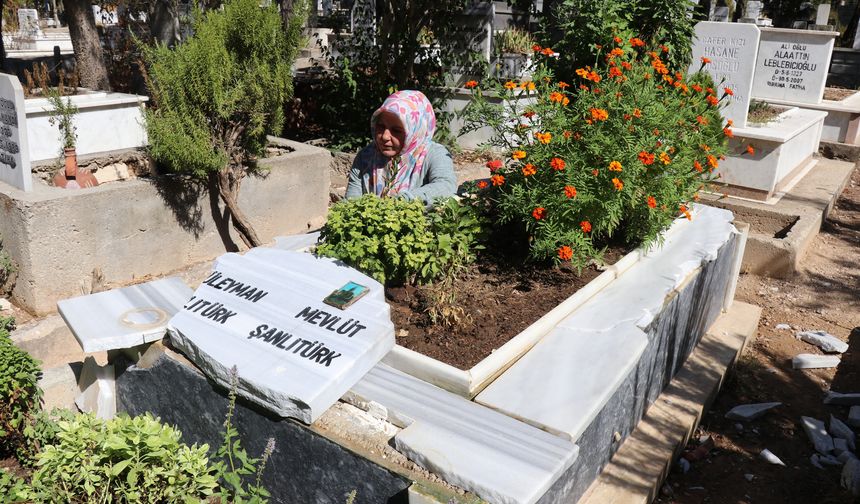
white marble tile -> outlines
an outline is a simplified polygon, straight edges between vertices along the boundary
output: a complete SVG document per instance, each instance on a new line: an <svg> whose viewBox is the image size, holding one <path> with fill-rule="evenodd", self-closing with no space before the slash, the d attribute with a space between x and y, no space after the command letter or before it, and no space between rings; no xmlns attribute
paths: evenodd
<svg viewBox="0 0 860 504"><path fill-rule="evenodd" d="M517 503L534 503L576 459L578 448L572 443L542 431L380 363L353 387L345 399L365 409L385 415L389 421L405 428L395 438L396 447L414 461L443 477L447 481L468 490L492 502Z"/></svg>
<svg viewBox="0 0 860 504"><path fill-rule="evenodd" d="M275 236L275 248L290 251L301 252L306 251L317 243L320 235L319 231L314 232L285 236Z"/></svg>
<svg viewBox="0 0 860 504"><path fill-rule="evenodd" d="M85 352L90 353L106 350L128 348L163 338L168 320L177 313L192 295L192 291L179 277L171 277L127 287L63 300L57 303L59 312Z"/></svg>
<svg viewBox="0 0 860 504"><path fill-rule="evenodd" d="M231 367L237 366L240 395L282 416L290 416L310 424L342 395L394 346L394 331L379 283L352 269L311 255L268 248L251 250L247 255L225 254L216 260L212 273L169 324L174 343L211 378L224 385L229 384ZM344 310L324 304L322 299L349 281L360 283L370 289L369 293ZM246 287L254 288L241 294Z"/></svg>

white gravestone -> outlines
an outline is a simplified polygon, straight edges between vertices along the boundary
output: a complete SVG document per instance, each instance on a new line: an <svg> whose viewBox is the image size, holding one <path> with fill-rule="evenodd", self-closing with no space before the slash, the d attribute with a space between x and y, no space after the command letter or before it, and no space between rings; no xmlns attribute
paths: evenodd
<svg viewBox="0 0 860 504"><path fill-rule="evenodd" d="M773 99L810 103L821 103L825 86L835 39L837 32L831 32L785 29L762 29L753 85L753 96L766 100Z"/></svg>
<svg viewBox="0 0 860 504"><path fill-rule="evenodd" d="M829 21L831 6L828 2L828 4L821 4L817 6L816 19L816 25L829 25Z"/></svg>
<svg viewBox="0 0 860 504"><path fill-rule="evenodd" d="M312 423L372 368L394 345L394 329L381 284L353 269L332 260L315 257L309 254L258 247L244 255L226 254L216 260L213 271L176 316L168 324L172 342L209 377L225 386L230 383L232 366L237 367L239 395L277 414ZM369 293L343 310L324 303L323 299L349 282L354 282L369 288Z"/></svg>
<svg viewBox="0 0 860 504"><path fill-rule="evenodd" d="M18 14L19 32L23 35L30 38L41 38L44 36L39 25L37 9L18 9L17 14Z"/></svg>
<svg viewBox="0 0 860 504"><path fill-rule="evenodd" d="M710 22L704 21L696 25L692 52L693 58L690 68L690 72L698 70L704 57L712 61L703 68L713 77L718 90L718 97L722 97L725 88L731 88L733 95L722 112L724 118L732 120L735 127L745 127L752 88L753 75L758 48L760 29L752 24Z"/></svg>
<svg viewBox="0 0 860 504"><path fill-rule="evenodd" d="M28 143L23 89L17 77L13 75L0 74L0 180L24 191L32 191L32 182Z"/></svg>

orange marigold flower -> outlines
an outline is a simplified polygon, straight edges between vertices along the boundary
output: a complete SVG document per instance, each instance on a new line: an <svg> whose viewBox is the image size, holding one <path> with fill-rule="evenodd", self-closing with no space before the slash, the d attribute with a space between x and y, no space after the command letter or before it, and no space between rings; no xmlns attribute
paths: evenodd
<svg viewBox="0 0 860 504"><path fill-rule="evenodd" d="M527 118L532 118L536 113L533 111L527 111L522 114L522 115Z"/></svg>
<svg viewBox="0 0 860 504"><path fill-rule="evenodd" d="M604 109L596 108L592 108L590 111L592 120L606 121L608 118L608 112Z"/></svg>
<svg viewBox="0 0 860 504"><path fill-rule="evenodd" d="M555 170L557 171L561 171L565 169L566 165L565 161L562 159L557 157L553 157L550 162L550 166Z"/></svg>
<svg viewBox="0 0 860 504"><path fill-rule="evenodd" d="M652 165L655 160L655 155L646 151L640 151L637 157L644 165Z"/></svg>
<svg viewBox="0 0 860 504"><path fill-rule="evenodd" d="M566 106L570 103L570 99L568 97L564 97L562 101L562 105L565 106Z"/></svg>
<svg viewBox="0 0 860 504"><path fill-rule="evenodd" d="M656 208L657 202L656 204L656 199L652 196L648 196L647 199L647 204L651 209Z"/></svg>
<svg viewBox="0 0 860 504"><path fill-rule="evenodd" d="M571 85L563 81L559 81L558 83L558 87L561 89L565 89L569 87Z"/></svg>
<svg viewBox="0 0 860 504"><path fill-rule="evenodd" d="M729 127L725 127L723 130L724 134L729 138L733 138L733 132Z"/></svg>
<svg viewBox="0 0 860 504"><path fill-rule="evenodd" d="M660 47L662 51L662 52L667 53L669 52L669 50L668 46L664 45L661 44Z"/></svg>
<svg viewBox="0 0 860 504"><path fill-rule="evenodd" d="M622 181L617 178L613 178L612 181L614 187L617 191L621 191L623 189L624 185Z"/></svg>
<svg viewBox="0 0 860 504"><path fill-rule="evenodd" d="M519 88L524 90L533 91L536 89L535 84L534 82L529 80L530 81L521 81L519 85Z"/></svg>
<svg viewBox="0 0 860 504"><path fill-rule="evenodd" d="M599 172L599 170L595 169L593 169L592 172L593 176L598 176Z"/></svg>
<svg viewBox="0 0 860 504"><path fill-rule="evenodd" d="M543 207L538 207L533 210L532 215L536 220L540 220L546 217L546 209Z"/></svg>
<svg viewBox="0 0 860 504"><path fill-rule="evenodd" d="M504 184L505 180L504 176L496 174L491 177L491 181L494 187L495 186L500 186Z"/></svg>
<svg viewBox="0 0 860 504"><path fill-rule="evenodd" d="M633 112L633 116L637 118L641 118L642 114L641 110L637 108L634 108Z"/></svg>
<svg viewBox="0 0 860 504"><path fill-rule="evenodd" d="M715 94L713 88L709 87L707 88L706 89L706 93L709 94L713 95Z"/></svg>
<svg viewBox="0 0 860 504"><path fill-rule="evenodd" d="M526 152L522 150L514 150L511 156L513 160L520 160L525 158L526 156Z"/></svg>
<svg viewBox="0 0 860 504"><path fill-rule="evenodd" d="M667 165L671 163L671 159L667 153L666 152L662 152L659 157L659 158L664 165Z"/></svg>
<svg viewBox="0 0 860 504"><path fill-rule="evenodd" d="M616 36L613 39L616 44L621 44L623 41L620 37Z"/></svg>
<svg viewBox="0 0 860 504"><path fill-rule="evenodd" d="M579 132L575 132L573 136L574 140L581 140L582 136L583 135Z"/></svg>
<svg viewBox="0 0 860 504"><path fill-rule="evenodd" d="M708 103L712 106L716 106L718 103L718 99L712 95L708 95L706 99Z"/></svg>
<svg viewBox="0 0 860 504"><path fill-rule="evenodd" d="M551 133L547 132L542 133L538 132L539 133L535 133L535 137L543 144L545 145L550 143L552 138L552 137Z"/></svg>
<svg viewBox="0 0 860 504"><path fill-rule="evenodd" d="M629 40L631 46L636 47L643 47L645 46L645 42L638 38L634 37Z"/></svg>
<svg viewBox="0 0 860 504"><path fill-rule="evenodd" d="M694 163L694 168L697 172L701 172L704 170L698 160L695 160Z"/></svg>
<svg viewBox="0 0 860 504"><path fill-rule="evenodd" d="M694 86L690 86L697 92L702 92L703 89L700 85L696 84L692 85Z"/></svg>
<svg viewBox="0 0 860 504"><path fill-rule="evenodd" d="M692 217L689 211L686 206L682 205L680 205L679 210L679 212L685 216L688 220L692 220Z"/></svg>
<svg viewBox="0 0 860 504"><path fill-rule="evenodd" d="M675 81L674 80L671 76L667 75L663 75L663 80L671 84Z"/></svg>
<svg viewBox="0 0 860 504"><path fill-rule="evenodd" d="M563 133L564 138L567 139L571 139L569 138L573 135L572 134L569 130L565 130Z"/></svg>
<svg viewBox="0 0 860 504"><path fill-rule="evenodd" d="M712 149L706 144L701 144L700 147L703 151L708 152Z"/></svg>
<svg viewBox="0 0 860 504"><path fill-rule="evenodd" d="M552 56L554 55L554 51L551 48L547 47L542 50L541 53L542 54L546 56Z"/></svg>
<svg viewBox="0 0 860 504"><path fill-rule="evenodd" d="M551 102L558 102L560 103L563 99L564 97L562 93L558 92L551 92L549 98Z"/></svg>
<svg viewBox="0 0 860 504"><path fill-rule="evenodd" d="M709 58L705 57L701 57L701 61L703 65L710 64L711 62L711 60Z"/></svg>
<svg viewBox="0 0 860 504"><path fill-rule="evenodd" d="M611 67L609 73L610 77L619 77L623 75L621 70L616 67Z"/></svg>
<svg viewBox="0 0 860 504"><path fill-rule="evenodd" d="M733 120L729 119L726 122L726 126L730 127L733 126Z"/></svg>
<svg viewBox="0 0 860 504"><path fill-rule="evenodd" d="M708 165L712 168L717 168L718 166L718 162L716 157L712 155L708 155L707 158Z"/></svg>
<svg viewBox="0 0 860 504"><path fill-rule="evenodd" d="M540 52L542 49L540 45L536 44L535 43L532 47L532 50L535 52Z"/></svg>
<svg viewBox="0 0 860 504"><path fill-rule="evenodd" d="M614 56L612 57L619 56L623 56L624 52L621 48L613 48L610 52L610 56Z"/></svg>
<svg viewBox="0 0 860 504"><path fill-rule="evenodd" d="M700 115L699 114L696 118L696 119L699 124L706 125L708 124L708 122L706 118Z"/></svg>
<svg viewBox="0 0 860 504"><path fill-rule="evenodd" d="M503 166L503 162L501 160L495 159L497 160L491 160L486 163L486 167L490 169L491 173L499 169Z"/></svg>
<svg viewBox="0 0 860 504"><path fill-rule="evenodd" d="M611 161L608 167L609 170L618 172L622 171L622 164L619 162L615 160Z"/></svg>
<svg viewBox="0 0 860 504"><path fill-rule="evenodd" d="M632 69L632 65L628 62L624 61L625 62L621 62L621 66L626 70L630 70Z"/></svg>
<svg viewBox="0 0 860 504"><path fill-rule="evenodd" d="M505 88L509 90L512 90L516 88L516 83L515 83L512 81L507 81L504 85Z"/></svg>
<svg viewBox="0 0 860 504"><path fill-rule="evenodd" d="M727 87L725 88L724 89L724 94L729 96L733 96L734 94L732 89Z"/></svg>
<svg viewBox="0 0 860 504"><path fill-rule="evenodd" d="M653 76L649 73L647 73L643 75L645 80L650 80L652 77Z"/></svg>
<svg viewBox="0 0 860 504"><path fill-rule="evenodd" d="M475 80L468 80L464 85L465 88L470 89L474 88L478 86L478 82Z"/></svg>
<svg viewBox="0 0 860 504"><path fill-rule="evenodd" d="M571 259L573 255L573 252L570 246L565 245L558 248L558 256L561 260L566 261Z"/></svg>
<svg viewBox="0 0 860 504"><path fill-rule="evenodd" d="M536 168L533 164L529 163L528 163L522 168L522 172L525 177L531 176L536 173Z"/></svg>
<svg viewBox="0 0 860 504"><path fill-rule="evenodd" d="M587 233L591 231L592 227L592 226L589 221L585 220L586 221L581 221L580 226L580 227L583 232L583 233Z"/></svg>
<svg viewBox="0 0 860 504"><path fill-rule="evenodd" d="M749 144L746 149L746 152L751 155L753 155L755 154L755 150L751 144Z"/></svg>
<svg viewBox="0 0 860 504"><path fill-rule="evenodd" d="M577 189L573 186L568 185L564 187L564 192L567 198L575 198L577 194Z"/></svg>
<svg viewBox="0 0 860 504"><path fill-rule="evenodd" d="M489 184L488 183L486 180L482 180L477 183L478 190L479 189L483 189L487 188Z"/></svg>
<svg viewBox="0 0 860 504"><path fill-rule="evenodd" d="M655 128L652 132L654 136L659 136L660 134L660 133L659 129Z"/></svg>

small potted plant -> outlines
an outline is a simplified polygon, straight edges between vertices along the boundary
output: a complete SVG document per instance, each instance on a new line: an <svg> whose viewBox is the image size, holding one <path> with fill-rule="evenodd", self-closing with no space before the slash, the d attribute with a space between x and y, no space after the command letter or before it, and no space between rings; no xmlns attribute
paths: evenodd
<svg viewBox="0 0 860 504"><path fill-rule="evenodd" d="M535 42L530 33L515 28L496 32L493 42L497 60L494 66L498 77L504 79L517 79L528 78L530 74L532 48Z"/></svg>
<svg viewBox="0 0 860 504"><path fill-rule="evenodd" d="M76 129L73 122L74 116L78 113L78 109L69 98L64 101L59 90L54 87L45 92L52 109L48 111L51 115L49 119L50 124L58 127L62 138L64 165L64 169L57 173L54 178L54 184L59 187L70 188L92 187L99 184L90 173L82 174L78 172L76 153L76 142L77 138Z"/></svg>

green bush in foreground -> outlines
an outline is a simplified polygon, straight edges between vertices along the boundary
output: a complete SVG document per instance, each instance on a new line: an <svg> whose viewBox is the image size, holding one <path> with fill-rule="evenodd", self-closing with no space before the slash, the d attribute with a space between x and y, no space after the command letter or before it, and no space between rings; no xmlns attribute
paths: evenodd
<svg viewBox="0 0 860 504"><path fill-rule="evenodd" d="M0 455L17 454L26 448L25 431L32 423L33 416L39 409L42 392L38 385L38 381L40 370L38 361L12 343L8 332L14 325L14 319L0 317Z"/></svg>

